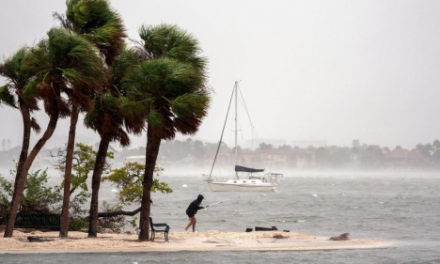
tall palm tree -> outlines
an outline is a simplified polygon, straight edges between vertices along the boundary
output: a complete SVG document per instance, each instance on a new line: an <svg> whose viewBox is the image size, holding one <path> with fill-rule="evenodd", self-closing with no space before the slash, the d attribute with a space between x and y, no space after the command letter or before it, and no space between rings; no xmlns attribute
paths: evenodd
<svg viewBox="0 0 440 264"><path fill-rule="evenodd" d="M86 115L85 124L99 133L101 139L100 141L94 169L92 177L92 192L89 221L89 228L88 237L97 237L98 210L99 200L99 189L107 152L110 142L115 141L124 146L129 145L129 138L126 132L123 128L126 123L129 130L141 131L143 126L142 117L140 113L143 109L137 107L124 97L125 92L121 89L121 79L128 71L140 63L140 56L137 51L123 48L110 67L110 82L105 93L95 99L93 110Z"/></svg>
<svg viewBox="0 0 440 264"><path fill-rule="evenodd" d="M67 8L65 16L55 13L55 15L61 22L64 28L71 30L86 38L94 44L105 58L106 63L108 67L113 63L115 57L119 52L122 46L125 35L122 21L119 15L111 9L107 0L69 0L66 2ZM71 108L69 133L66 154L66 159L64 181L64 191L61 218L60 237L67 237L69 224L69 208L73 154L75 142L75 134L77 122L80 110L90 111L92 107L92 96L95 94L101 95L102 91L96 91L89 89L92 87L84 87L87 89L78 89L84 93L78 94L70 94L70 100Z"/></svg>
<svg viewBox="0 0 440 264"><path fill-rule="evenodd" d="M100 141L92 176L92 193L90 206L89 223L89 228L88 237L97 237L97 231L98 209L99 201L98 197L99 193L101 178L105 162L107 152L110 142L114 141L118 141L121 145L125 146L129 144L129 140L128 136L122 127L123 123L123 117L122 115L118 97L111 94L109 90L95 99L93 110L86 114L85 125L97 131L100 136Z"/></svg>
<svg viewBox="0 0 440 264"><path fill-rule="evenodd" d="M14 190L15 191L17 182L28 154L31 132L32 127L36 132L39 132L40 128L35 119L31 117L31 113L38 109L36 98L31 98L25 99L23 96L24 87L31 81L33 73L26 68L25 63L27 56L29 56L29 49L27 48L20 49L12 56L0 65L0 75L6 78L7 83L0 88L0 104L4 104L11 107L19 110L22 118L23 126L22 144L19 158L16 170Z"/></svg>
<svg viewBox="0 0 440 264"><path fill-rule="evenodd" d="M70 114L69 104L61 94L74 94L81 93L77 90L86 87L100 87L105 81L103 62L97 50L90 42L76 34L65 30L55 28L48 31L48 39L40 42L36 47L32 49L26 60L25 65L31 72L35 72L33 79L25 87L23 91L23 95L25 99L36 97L44 102L44 108L50 119L46 129L42 136L35 145L24 162L20 175L17 179L16 186L12 199L8 220L5 231L5 237L12 236L14 224L24 186L28 172L35 158L47 141L52 135L56 127L59 117L64 117Z"/></svg>
<svg viewBox="0 0 440 264"><path fill-rule="evenodd" d="M148 123L147 132L147 141L142 203L139 240L143 241L149 239L149 223L151 192L153 181L153 173L162 139L171 139L175 137L175 133L191 134L196 132L207 110L209 98L205 85L205 59L199 55L200 51L197 40L187 33L175 26L165 25L161 25L153 27L140 27L140 36L143 41L142 49L145 60L133 70L128 73L123 82L128 98L142 106L144 110L145 119Z"/></svg>

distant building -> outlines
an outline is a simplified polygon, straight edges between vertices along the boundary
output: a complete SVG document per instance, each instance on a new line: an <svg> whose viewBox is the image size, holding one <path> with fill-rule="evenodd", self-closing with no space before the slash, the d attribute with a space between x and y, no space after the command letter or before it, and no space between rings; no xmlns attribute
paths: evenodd
<svg viewBox="0 0 440 264"><path fill-rule="evenodd" d="M294 147L304 148L313 147L319 147L326 146L327 144L327 142L322 140L297 140L289 142L291 143L289 144Z"/></svg>
<svg viewBox="0 0 440 264"><path fill-rule="evenodd" d="M359 149L361 146L360 141L357 139L356 139L352 141L352 148L357 149Z"/></svg>

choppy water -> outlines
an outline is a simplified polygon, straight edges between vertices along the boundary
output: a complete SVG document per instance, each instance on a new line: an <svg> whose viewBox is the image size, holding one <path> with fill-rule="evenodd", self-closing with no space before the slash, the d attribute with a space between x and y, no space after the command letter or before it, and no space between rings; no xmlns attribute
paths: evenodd
<svg viewBox="0 0 440 264"><path fill-rule="evenodd" d="M288 229L295 232L326 236L349 232L353 238L374 238L394 241L397 246L389 249L294 252L198 252L107 254L47 254L25 255L0 255L0 263L34 263L38 259L38 263L208 263L427 263L440 263L440 173L357 174L322 173L318 175L310 174L305 175L285 176L277 193L214 193L209 191L207 185L198 177L162 177L175 190L171 195L154 194L152 214L155 220L168 222L173 230L182 230L187 220L184 212L189 202L201 192L206 198L205 204L225 201L206 210L199 211L197 230L202 231L213 229L224 230L244 231L246 227L275 225L280 229ZM105 197L112 197L108 188L101 193ZM182 187L185 183L188 187Z"/></svg>

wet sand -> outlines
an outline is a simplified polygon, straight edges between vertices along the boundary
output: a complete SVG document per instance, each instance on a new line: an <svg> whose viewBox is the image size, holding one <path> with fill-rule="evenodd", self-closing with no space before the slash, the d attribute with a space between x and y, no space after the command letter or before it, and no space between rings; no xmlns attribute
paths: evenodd
<svg viewBox="0 0 440 264"><path fill-rule="evenodd" d="M245 251L249 250L260 251L272 251L289 250L293 251L310 250L362 249L381 248L392 247L392 243L384 241L371 239L354 239L343 241L332 241L327 237L321 237L289 232L272 231L268 232L223 232L212 230L204 232L170 232L169 237L169 242L164 241L163 234L157 232L155 242L138 242L136 234L98 234L97 238L87 238L87 234L82 232L69 232L69 238L65 239L58 238L58 232L44 232L36 231L29 233L14 231L13 238L0 238L0 253L55 253L112 252L141 252L164 251ZM41 242L29 242L27 236L37 236L49 241Z"/></svg>

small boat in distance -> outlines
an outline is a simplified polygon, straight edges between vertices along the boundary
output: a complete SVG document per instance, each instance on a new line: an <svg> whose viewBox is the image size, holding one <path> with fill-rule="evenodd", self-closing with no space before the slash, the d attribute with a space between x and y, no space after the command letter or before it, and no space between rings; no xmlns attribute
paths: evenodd
<svg viewBox="0 0 440 264"><path fill-rule="evenodd" d="M269 192L276 191L279 179L283 175L279 173L267 173L263 175L258 174L256 175L253 173L260 173L264 172L264 169L258 169L246 167L237 164L238 153L237 136L237 99L238 83L236 80L229 103L227 112L221 135L213 163L207 181L211 191L218 192ZM230 109L232 100L235 96L235 169L235 177L225 181L218 181L213 179L212 174L221 144ZM240 177L244 173L248 175L245 177Z"/></svg>
<svg viewBox="0 0 440 264"><path fill-rule="evenodd" d="M275 173L267 173L261 176L252 174L255 172L263 172L265 169L261 169L247 168L236 164L235 169L237 177L226 181L216 181L208 179L208 183L211 191L220 192L267 192L276 191L278 184L279 177L283 174ZM245 172L249 174L246 178L241 178L238 176L238 172Z"/></svg>

